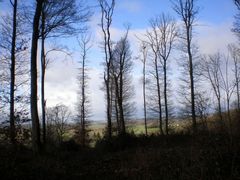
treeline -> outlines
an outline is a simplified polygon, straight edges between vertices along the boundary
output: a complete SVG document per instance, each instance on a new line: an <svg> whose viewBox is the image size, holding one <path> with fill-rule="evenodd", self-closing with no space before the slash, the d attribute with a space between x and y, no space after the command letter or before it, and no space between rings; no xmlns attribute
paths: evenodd
<svg viewBox="0 0 240 180"><path fill-rule="evenodd" d="M1 25L0 50L1 48L0 77L0 119L5 120L2 125L6 125L7 138L15 145L19 140L18 136L31 136L33 150L38 154L47 142L52 140L62 143L68 121L71 115L68 107L62 104L47 108L47 100L45 96L45 82L46 70L50 61L49 54L56 51L71 57L71 54L64 47L57 45L51 48L45 47L47 41L55 40L59 38L78 37L79 50L80 54L79 60L78 91L75 120L76 127L74 133L75 141L86 147L90 141L89 129L91 113L88 83L89 79L88 68L88 57L92 41L87 25L95 9L86 5L83 1L67 0L39 0L25 4L16 0L9 0L13 12L2 16ZM174 10L181 21L179 26L173 16L163 13L149 20L149 27L143 35L136 35L139 42L138 60L142 63L143 108L144 114L145 134L148 135L148 118L158 118L159 130L160 135L170 135L170 123L174 113L173 102L177 101L173 94L170 68L173 57L177 59L178 65L181 69L180 86L178 90L180 105L180 114L186 119L191 119L191 133L196 134L201 130L208 130L208 118L216 112L221 132L227 132L231 138L233 134L234 120L232 113L233 109L239 112L240 104L239 86L240 70L240 52L238 44L227 44L229 56L219 52L214 54L204 55L200 54L198 46L194 41L194 32L200 12L196 0L173 0L172 4ZM103 65L103 90L105 94L106 112L106 129L104 133L105 138L110 139L116 135L127 135L126 121L132 117L135 109L133 100L134 90L132 83L133 58L129 39L130 25L125 26L125 34L114 43L111 32L116 0L97 0L101 15L99 21L102 34L101 48L104 54ZM239 14L236 14L232 31L239 39ZM23 123L32 121L30 135L25 128ZM38 100L41 101L41 120L38 113ZM235 0L236 8L240 11L240 1ZM40 99L38 95L38 84L41 84ZM210 87L214 97L211 99ZM39 56L40 68L37 67Z"/></svg>

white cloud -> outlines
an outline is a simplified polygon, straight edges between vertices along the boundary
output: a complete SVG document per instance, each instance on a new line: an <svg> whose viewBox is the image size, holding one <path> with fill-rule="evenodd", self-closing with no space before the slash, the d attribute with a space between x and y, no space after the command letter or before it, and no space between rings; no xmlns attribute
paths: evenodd
<svg viewBox="0 0 240 180"><path fill-rule="evenodd" d="M103 120L105 117L105 104L104 93L101 89L101 88L103 85L102 75L102 71L98 69L90 69L89 74L90 79L89 82L89 83L90 101L92 109L91 110L92 114L92 118L95 120Z"/></svg>
<svg viewBox="0 0 240 180"><path fill-rule="evenodd" d="M50 68L46 70L46 82L45 89L47 102L47 106L53 106L59 103L62 103L68 106L73 110L74 108L74 102L76 98L76 88L77 90L76 80L77 72L76 63L68 63L61 61L57 62L54 62Z"/></svg>
<svg viewBox="0 0 240 180"><path fill-rule="evenodd" d="M47 101L47 106L50 107L60 103L67 105L74 113L75 110L75 106L77 102L77 94L78 88L77 79L78 71L77 67L80 66L75 62L71 62L59 61L53 63L46 73L45 94ZM102 85L101 70L92 68L88 71L90 79L88 83L89 85L89 96L91 104L92 119L97 120L103 120L105 116L105 108L104 93L100 89Z"/></svg>
<svg viewBox="0 0 240 180"><path fill-rule="evenodd" d="M197 41L200 48L201 53L207 54L211 54L216 52L218 51L222 52L226 52L226 48L229 43L232 43L236 41L236 37L234 37L234 35L231 31L232 23L230 22L224 22L226 23L218 24L219 25L208 23L200 23L204 25L202 25L197 27Z"/></svg>

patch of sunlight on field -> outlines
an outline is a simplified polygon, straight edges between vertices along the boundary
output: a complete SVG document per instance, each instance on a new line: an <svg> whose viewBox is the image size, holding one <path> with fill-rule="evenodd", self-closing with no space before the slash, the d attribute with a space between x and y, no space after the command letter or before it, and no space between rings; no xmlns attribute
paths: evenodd
<svg viewBox="0 0 240 180"><path fill-rule="evenodd" d="M103 137L104 131L106 127L106 123L104 122L94 122L89 126L90 132L89 131L90 138L92 141L91 146L94 146L95 142L99 139ZM136 135L146 134L145 133L145 129L144 122L142 121L136 120L138 121L134 121L128 122L127 127L127 132L129 133L133 133ZM170 121L169 127L170 131L179 132L183 131L188 125L189 127L189 123L186 123L186 121L172 121L171 123ZM148 133L148 135L155 134L159 134L159 129L158 122L154 120L149 120L147 129ZM64 135L64 140L69 140L72 138L73 138L75 131L73 127L69 127L67 131Z"/></svg>
<svg viewBox="0 0 240 180"><path fill-rule="evenodd" d="M73 129L69 129L64 133L63 138L66 142L67 141L71 139L71 137L72 139L75 133L75 130Z"/></svg>
<svg viewBox="0 0 240 180"><path fill-rule="evenodd" d="M92 123L94 124L90 125L89 129L92 130L90 132L90 136L95 134L95 135L99 134L102 138L104 130L106 125L104 124L106 123Z"/></svg>
<svg viewBox="0 0 240 180"><path fill-rule="evenodd" d="M135 132L133 133L137 135L141 134L145 134L145 126L142 124L138 124L136 125L132 125L128 126L128 130L130 133L133 132ZM157 134L159 132L159 128L156 126L152 127L154 126L151 126L147 128L148 134Z"/></svg>

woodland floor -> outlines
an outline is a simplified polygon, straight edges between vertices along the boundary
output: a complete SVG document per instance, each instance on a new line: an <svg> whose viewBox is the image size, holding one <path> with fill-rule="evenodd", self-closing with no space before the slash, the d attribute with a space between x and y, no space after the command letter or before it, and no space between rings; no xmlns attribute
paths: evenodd
<svg viewBox="0 0 240 180"><path fill-rule="evenodd" d="M19 146L13 150L10 146L0 145L0 171L1 179L33 179L37 180L44 179L48 179L52 180L57 179L119 179L180 179L184 180L191 179L240 179L240 137L233 138L233 143L230 143L229 139L224 136L216 135L201 135L194 137L187 135L172 135L168 137L159 136L143 137L119 137L112 140L111 142L103 140L97 143L95 148L83 149L72 143L67 143L59 148L50 148L40 155L34 155L31 150L25 147Z"/></svg>

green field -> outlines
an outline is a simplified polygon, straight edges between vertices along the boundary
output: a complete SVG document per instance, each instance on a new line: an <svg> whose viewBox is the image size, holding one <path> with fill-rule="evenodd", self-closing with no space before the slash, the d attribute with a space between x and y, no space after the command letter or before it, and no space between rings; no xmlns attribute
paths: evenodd
<svg viewBox="0 0 240 180"><path fill-rule="evenodd" d="M144 121L142 120L129 120L128 122L127 120L126 126L127 132L131 134L140 135L145 134L145 130ZM93 141L95 141L97 137L95 136L102 137L103 137L106 126L106 122L100 121L95 121L91 123L89 127L90 133L90 137L91 137ZM178 121L174 120L176 121L171 121L169 124L169 129L170 129L175 132L179 132L184 130L188 124L186 121ZM147 127L148 135L157 134L159 134L159 122L156 120L148 120ZM73 128L69 128L67 132L66 134L65 132L65 140L69 140L74 135L74 131Z"/></svg>

